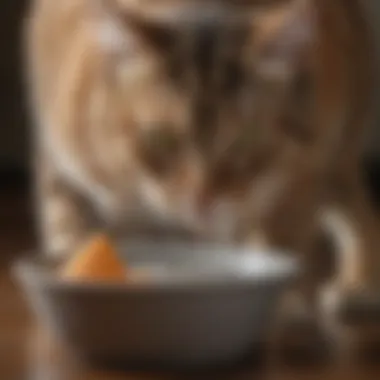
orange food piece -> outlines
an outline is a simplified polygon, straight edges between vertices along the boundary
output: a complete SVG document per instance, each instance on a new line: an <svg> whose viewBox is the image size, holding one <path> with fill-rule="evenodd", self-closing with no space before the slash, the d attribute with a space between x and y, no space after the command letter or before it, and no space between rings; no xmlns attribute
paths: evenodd
<svg viewBox="0 0 380 380"><path fill-rule="evenodd" d="M61 272L62 278L71 280L102 281L126 281L126 271L125 264L119 259L116 251L107 236L101 234L95 236L80 249L78 251L66 264Z"/></svg>

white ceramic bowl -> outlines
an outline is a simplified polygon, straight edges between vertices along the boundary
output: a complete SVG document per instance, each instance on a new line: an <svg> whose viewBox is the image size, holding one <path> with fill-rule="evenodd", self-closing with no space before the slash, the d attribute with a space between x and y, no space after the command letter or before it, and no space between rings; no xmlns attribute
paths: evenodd
<svg viewBox="0 0 380 380"><path fill-rule="evenodd" d="M131 268L147 270L149 278L129 284L100 284L66 283L52 275L51 269L43 260L24 259L15 264L16 274L26 294L27 299L40 321L54 330L79 356L97 363L130 363L134 365L186 368L211 367L239 360L266 340L278 299L298 271L297 263L289 257L271 252L253 252L246 249L204 244L149 243L136 241L120 247L120 253Z"/></svg>

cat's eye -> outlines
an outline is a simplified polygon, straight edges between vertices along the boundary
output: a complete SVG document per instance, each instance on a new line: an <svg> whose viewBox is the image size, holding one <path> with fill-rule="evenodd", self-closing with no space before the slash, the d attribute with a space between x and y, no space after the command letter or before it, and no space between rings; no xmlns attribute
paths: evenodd
<svg viewBox="0 0 380 380"><path fill-rule="evenodd" d="M173 168L177 165L185 144L185 138L181 134L170 129L164 126L160 126L140 134L140 149L141 157L152 172L159 175L167 174Z"/></svg>

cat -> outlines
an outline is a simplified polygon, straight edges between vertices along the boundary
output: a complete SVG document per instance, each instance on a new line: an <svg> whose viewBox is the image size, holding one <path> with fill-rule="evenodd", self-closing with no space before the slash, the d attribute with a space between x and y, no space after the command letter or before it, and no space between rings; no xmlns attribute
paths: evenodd
<svg viewBox="0 0 380 380"><path fill-rule="evenodd" d="M36 194L42 249L54 257L64 257L95 230L104 226L116 226L131 217L132 224L140 217L155 220L164 225L177 225L214 239L282 249L297 254L305 271L296 286L300 307L313 317L320 314L321 293L329 295L327 308L362 288L369 292L376 290L380 282L377 233L378 223L361 177L360 157L370 115L373 77L373 50L370 31L363 15L360 0L191 1L71 0L60 1L34 0L25 25L27 71L32 111L35 117L34 141ZM319 270L323 254L315 249L321 229L332 235L336 244L337 263L329 293L321 292L323 280Z"/></svg>

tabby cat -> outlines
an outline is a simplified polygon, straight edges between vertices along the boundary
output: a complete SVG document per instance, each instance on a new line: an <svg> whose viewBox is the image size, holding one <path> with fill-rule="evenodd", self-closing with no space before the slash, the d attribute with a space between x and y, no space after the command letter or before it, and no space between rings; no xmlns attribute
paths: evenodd
<svg viewBox="0 0 380 380"><path fill-rule="evenodd" d="M338 263L329 294L339 300L360 288L372 292L380 283L377 222L361 178L360 156L370 113L373 53L370 35L359 0L171 0L68 0L62 1L34 0L26 25L27 66L36 125L34 140L38 210L43 248L51 255L62 257L97 228L120 225L143 215L164 225L177 225L213 239L281 248L297 254L304 264L305 274L297 285L300 303L311 316L318 315L322 280L318 269L322 256L315 248L320 231L325 230L335 236Z"/></svg>

